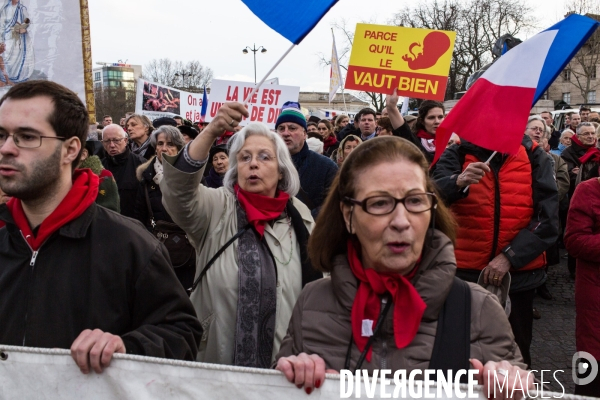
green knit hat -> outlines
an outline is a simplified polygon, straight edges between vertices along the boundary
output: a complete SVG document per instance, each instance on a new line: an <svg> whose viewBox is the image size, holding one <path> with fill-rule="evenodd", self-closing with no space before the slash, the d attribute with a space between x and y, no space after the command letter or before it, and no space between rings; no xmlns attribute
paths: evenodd
<svg viewBox="0 0 600 400"><path fill-rule="evenodd" d="M283 104L280 115L277 119L275 127L276 129L281 123L290 122L295 123L301 126L306 130L307 126L306 119L301 110L299 102L293 102L289 101Z"/></svg>

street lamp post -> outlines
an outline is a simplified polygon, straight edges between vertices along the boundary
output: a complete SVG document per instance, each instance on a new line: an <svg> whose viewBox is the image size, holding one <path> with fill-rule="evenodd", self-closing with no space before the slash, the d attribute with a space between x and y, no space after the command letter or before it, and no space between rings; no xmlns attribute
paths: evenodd
<svg viewBox="0 0 600 400"><path fill-rule="evenodd" d="M183 71L179 71L175 73L175 76L178 77L182 77L182 87L186 88L185 83L185 78L188 77L188 78L192 76L192 73L190 72L186 72L185 70Z"/></svg>
<svg viewBox="0 0 600 400"><path fill-rule="evenodd" d="M243 49L243 54L248 54L248 51L252 51L254 56L254 71L255 85L257 80L256 77L256 54L260 49L261 53L266 53L267 49L262 46L261 46L257 48L255 44L253 44L253 48L247 47Z"/></svg>

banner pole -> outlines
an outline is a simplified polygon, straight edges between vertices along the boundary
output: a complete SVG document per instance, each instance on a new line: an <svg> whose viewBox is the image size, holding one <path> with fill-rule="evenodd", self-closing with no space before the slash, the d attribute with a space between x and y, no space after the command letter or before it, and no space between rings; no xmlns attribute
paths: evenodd
<svg viewBox="0 0 600 400"><path fill-rule="evenodd" d="M266 80L270 75L283 60L291 51L294 48L295 44L292 44L292 45L275 64L267 73L263 78L255 87L253 91L244 100L244 104L247 104L249 100L253 97L260 87Z"/></svg>
<svg viewBox="0 0 600 400"><path fill-rule="evenodd" d="M96 119L95 100L93 82L93 75L90 28L89 17L88 0L80 0L80 14L81 24L82 44L82 48L84 75L84 82L86 105L88 112L90 124L96 124Z"/></svg>

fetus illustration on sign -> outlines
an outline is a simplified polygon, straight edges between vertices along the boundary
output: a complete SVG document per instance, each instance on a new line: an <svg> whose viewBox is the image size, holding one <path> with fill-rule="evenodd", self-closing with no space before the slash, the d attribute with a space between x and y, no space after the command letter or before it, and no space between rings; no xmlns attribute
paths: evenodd
<svg viewBox="0 0 600 400"><path fill-rule="evenodd" d="M0 12L0 86L10 85L26 81L30 78L34 71L34 64L33 41L29 29L31 22L27 8L23 5L22 0L3 0Z"/></svg>
<svg viewBox="0 0 600 400"><path fill-rule="evenodd" d="M408 63L408 67L412 70L427 69L433 67L446 52L450 48L451 44L450 38L444 32L434 31L427 34L421 43L419 42L415 42L410 45L408 49L408 54L406 54L401 58Z"/></svg>

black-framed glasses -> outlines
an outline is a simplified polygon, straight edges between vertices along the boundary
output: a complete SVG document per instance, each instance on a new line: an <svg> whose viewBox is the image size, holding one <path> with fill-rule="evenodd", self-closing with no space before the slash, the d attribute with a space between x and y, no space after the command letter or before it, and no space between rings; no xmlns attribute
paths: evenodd
<svg viewBox="0 0 600 400"><path fill-rule="evenodd" d="M414 193L400 199L395 198L390 195L383 195L368 197L361 201L347 197L343 198L345 202L358 205L367 213L373 215L386 215L392 213L395 209L398 203L402 203L406 209L408 211L412 213L421 213L435 208L437 204L437 196L433 193L427 192L425 193Z"/></svg>
<svg viewBox="0 0 600 400"><path fill-rule="evenodd" d="M27 132L17 132L13 134L9 134L6 132L0 132L0 147L5 144L9 136L12 136L14 142L17 147L22 148L37 148L41 147L43 137L44 138L48 138L57 139L63 141L67 139L67 138L59 136L45 136Z"/></svg>

